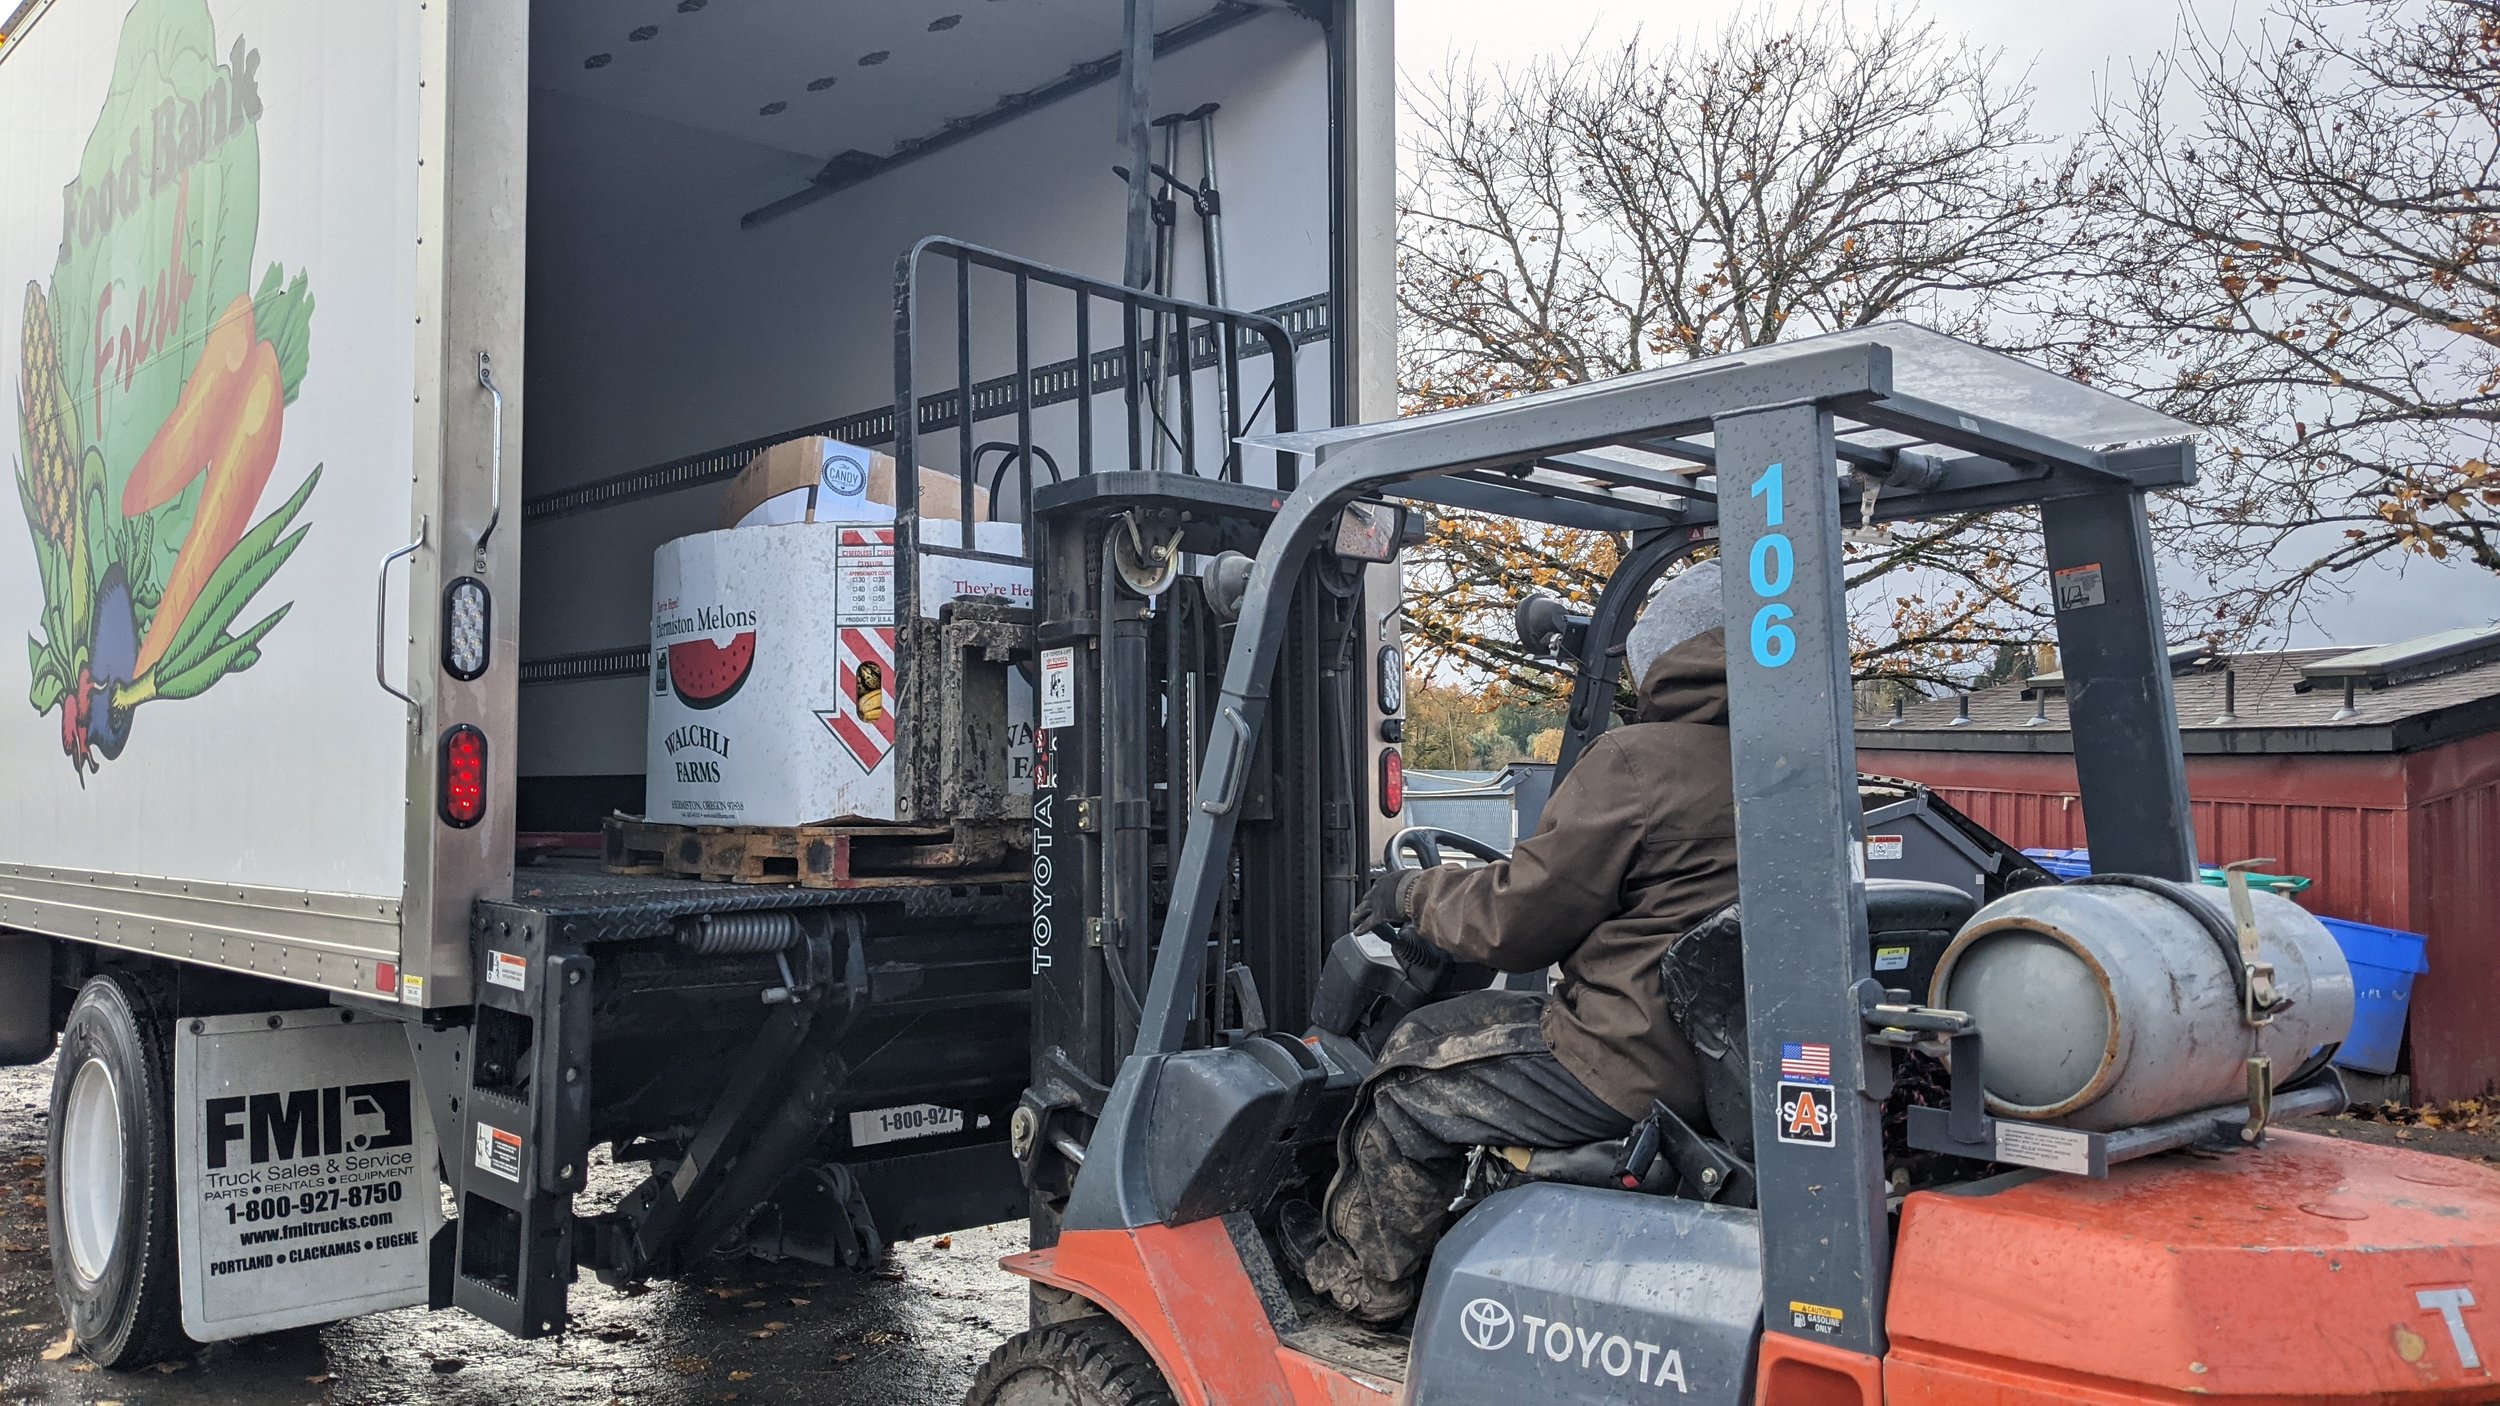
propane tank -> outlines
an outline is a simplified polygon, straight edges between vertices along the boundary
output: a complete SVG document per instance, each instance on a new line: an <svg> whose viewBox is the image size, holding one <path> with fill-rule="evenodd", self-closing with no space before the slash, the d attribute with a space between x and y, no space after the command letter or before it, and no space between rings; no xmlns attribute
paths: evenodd
<svg viewBox="0 0 2500 1406"><path fill-rule="evenodd" d="M2259 961L2270 964L2278 1003L2271 1018L2253 1031L2243 1017L2235 918L2226 890L2121 877L2116 883L2080 882L2018 891L1982 908L1950 943L1933 976L1928 1003L1970 1013L1980 1033L1988 1107L1996 1115L2105 1132L2246 1099L2251 1054L2270 1058L2273 1082L2282 1083L2349 1032L2355 988L2340 948L2318 920L2285 898L2252 891Z"/></svg>

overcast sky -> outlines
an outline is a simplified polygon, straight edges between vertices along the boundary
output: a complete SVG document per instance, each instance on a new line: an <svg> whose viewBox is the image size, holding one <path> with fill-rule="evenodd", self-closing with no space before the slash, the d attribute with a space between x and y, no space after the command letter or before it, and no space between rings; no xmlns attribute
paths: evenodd
<svg viewBox="0 0 2500 1406"><path fill-rule="evenodd" d="M1928 0L1905 8L1934 17L1943 29L2000 54L2007 73L2027 73L2038 95L2033 125L2045 135L2064 136L2085 124L2097 94L2113 83L2124 88L2134 70L2170 48L2186 14L2210 30L2256 21L2268 7L2263 0L2125 0ZM1639 33L1664 41L1679 34L1712 32L1748 12L1797 13L1797 0L1534 0L1407 0L1397 13L1399 60L1408 82L1428 80L1452 63L1489 68L1569 52L1586 41L1618 45ZM2359 573L2350 597L2320 599L2315 624L2294 629L2287 643L2295 645L2384 643L2454 626L2484 626L2500 619L2500 577L2469 566L2442 567L2416 557ZM1873 14L1870 5L1842 0L1854 13Z"/></svg>
<svg viewBox="0 0 2500 1406"><path fill-rule="evenodd" d="M1983 47L2001 51L2009 71L2029 70L2040 95L2039 122L2044 130L2072 129L2089 113L2095 83L2111 76L2125 80L2131 63L2165 49L2181 17L2179 0L2086 0L2082 3L2011 3L2007 0L1931 0L1908 8L1934 17L1946 31L1961 33ZM1621 43L1639 32L1660 37L1716 29L1744 12L1796 13L1796 4L1757 0L1537 0L1531 11L1514 0L1411 0L1398 9L1400 63L1411 77L1428 76L1453 60L1487 66L1569 51L1592 36L1603 43ZM2195 9L2210 22L2227 21L2235 6L2207 0ZM2259 0L2250 0L2240 11L2260 9Z"/></svg>

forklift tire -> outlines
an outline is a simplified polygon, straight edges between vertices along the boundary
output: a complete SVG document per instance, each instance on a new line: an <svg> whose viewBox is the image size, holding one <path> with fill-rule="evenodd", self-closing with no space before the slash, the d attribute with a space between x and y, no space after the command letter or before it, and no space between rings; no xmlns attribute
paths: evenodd
<svg viewBox="0 0 2500 1406"><path fill-rule="evenodd" d="M183 1348L175 1221L170 1033L159 992L142 978L110 971L87 981L69 1012L58 1051L51 1102L47 1170L48 1219L57 1296L79 1351L104 1368L129 1369L146 1366Z"/></svg>
<svg viewBox="0 0 2500 1406"><path fill-rule="evenodd" d="M1106 1317L1092 1317L1044 1326L1018 1334L999 1347L974 1379L964 1406L1175 1406L1176 1399L1146 1350L1121 1325Z"/></svg>

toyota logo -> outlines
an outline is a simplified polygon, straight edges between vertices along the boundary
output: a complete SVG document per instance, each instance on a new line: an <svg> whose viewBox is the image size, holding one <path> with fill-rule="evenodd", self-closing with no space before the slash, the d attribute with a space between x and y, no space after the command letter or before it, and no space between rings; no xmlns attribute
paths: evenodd
<svg viewBox="0 0 2500 1406"><path fill-rule="evenodd" d="M1512 1311L1503 1303L1487 1298L1478 1298L1465 1305L1462 1311L1462 1334L1470 1344L1481 1350L1498 1351L1506 1347L1515 1336L1515 1321Z"/></svg>

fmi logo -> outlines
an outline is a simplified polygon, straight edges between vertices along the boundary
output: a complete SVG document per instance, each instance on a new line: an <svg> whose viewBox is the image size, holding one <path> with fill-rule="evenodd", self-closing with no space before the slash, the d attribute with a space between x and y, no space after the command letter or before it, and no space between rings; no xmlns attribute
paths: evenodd
<svg viewBox="0 0 2500 1406"><path fill-rule="evenodd" d="M202 1104L207 1168L226 1169L238 1143L245 1143L250 1165L328 1154L375 1151L410 1146L413 1140L411 1086L408 1080L207 1098Z"/></svg>

